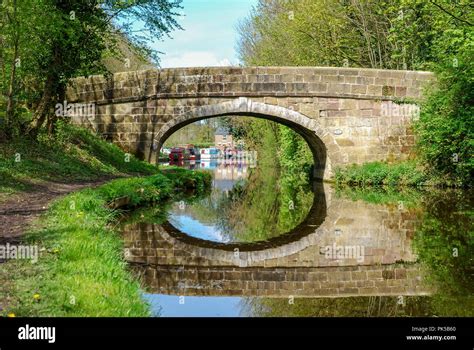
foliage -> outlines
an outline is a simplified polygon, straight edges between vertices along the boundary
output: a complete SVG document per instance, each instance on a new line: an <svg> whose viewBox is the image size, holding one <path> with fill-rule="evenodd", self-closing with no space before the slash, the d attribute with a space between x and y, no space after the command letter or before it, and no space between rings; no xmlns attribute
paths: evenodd
<svg viewBox="0 0 474 350"><path fill-rule="evenodd" d="M293 174L299 173L301 175L307 178L311 171L313 163L313 156L309 147L302 137L288 127L279 124L279 150L278 154L280 163L283 168Z"/></svg>
<svg viewBox="0 0 474 350"><path fill-rule="evenodd" d="M414 210L418 216L415 226L415 234L413 238L413 249L424 272L423 282L434 288L431 296L404 296L405 305L401 308L396 297L385 296L334 298L295 298L294 304L289 304L287 299L269 298L246 298L244 306L245 315L261 317L321 317L348 316L352 317L387 316L403 317L408 316L429 316L472 317L474 308L473 287L474 248L473 221L473 191L448 190L444 189L425 191L410 190L406 188L400 190L392 188L353 188L343 187L337 189L336 195L381 205L389 209L398 206L400 210Z"/></svg>
<svg viewBox="0 0 474 350"><path fill-rule="evenodd" d="M369 1L353 0L344 2L333 0L260 0L251 13L239 26L240 38L238 46L242 62L247 65L278 66L344 66L370 68L430 70L437 73L438 86L433 88L422 108L421 117L416 127L419 155L417 162L426 164L426 174L432 176L431 182L467 186L472 185L473 173L473 80L473 34L474 16L470 2L466 0L451 1L397 0ZM363 168L357 171L354 166L346 172L360 178L349 180L359 184L363 179L373 184L390 183L408 183L416 185L426 179L417 171L413 171L414 179L405 179L397 172L405 166L399 166L373 169ZM296 141L292 141L288 150L294 150ZM384 170L396 172L393 174L384 174ZM364 176L368 171L373 179Z"/></svg>
<svg viewBox="0 0 474 350"><path fill-rule="evenodd" d="M368 203L379 204L387 206L392 206L400 208L400 210L407 208L414 208L419 207L422 203L425 192L415 189L405 187L403 188L398 188L390 186L380 187L373 186L371 187L353 187L337 185L336 188L336 196L338 197L349 198L354 201L361 200Z"/></svg>
<svg viewBox="0 0 474 350"><path fill-rule="evenodd" d="M428 15L429 6L421 5L419 1L387 0L379 1L369 1L353 0L344 2L333 0L260 0L249 17L240 23L239 30L241 37L238 47L242 61L248 64L265 65L310 66L347 66L394 69L407 69L413 67L412 56L416 48L407 49L407 41L399 39L402 33L406 36L410 34L419 34L429 22L425 22L426 16L419 24L419 14ZM425 40L422 45L428 46L429 41ZM416 27L409 32L406 27Z"/></svg>
<svg viewBox="0 0 474 350"><path fill-rule="evenodd" d="M288 127L272 121L251 117L244 118L228 118L225 122L226 128L227 126L235 139L243 141L246 148L257 152L259 164L271 165L275 167L281 167L282 171L286 171L290 172L294 175L298 174L308 180L313 163L313 157L310 149L305 140L298 134Z"/></svg>
<svg viewBox="0 0 474 350"><path fill-rule="evenodd" d="M434 302L440 315L446 315L453 316L452 310L456 310L456 316L471 316L474 304L473 292L474 282L474 258L473 196L472 192L444 191L440 193L433 194L425 199L425 213L417 228L413 244L419 260L427 267L428 271L427 277L437 290L434 296Z"/></svg>
<svg viewBox="0 0 474 350"><path fill-rule="evenodd" d="M143 178L137 178L123 179L109 183L100 187L99 192L103 199L110 202L118 198L128 197L129 201L128 207L136 207L146 203L158 203L175 196L175 192L185 189L192 190L196 193L204 192L211 185L211 177L209 173L203 172L195 172L183 169L172 169L159 174Z"/></svg>
<svg viewBox="0 0 474 350"><path fill-rule="evenodd" d="M243 140L246 148L257 152L258 168L251 169L248 179L237 184L230 192L228 197L224 196L216 201L218 205L214 207L203 199L202 204L202 211L209 217L215 217L222 232L229 232L233 234L232 240L249 242L265 240L288 232L295 227L305 219L313 203L313 195L308 181L312 163L312 155L306 142L296 133L287 127L268 120L251 117L225 118L223 125L228 128L235 139Z"/></svg>
<svg viewBox="0 0 474 350"><path fill-rule="evenodd" d="M431 316L433 312L430 297L422 296L404 296L405 306L400 306L399 299L395 296L363 296L361 297L316 298L295 298L294 303L289 303L287 298L246 298L244 302L244 312L246 316L259 317L396 317Z"/></svg>
<svg viewBox="0 0 474 350"><path fill-rule="evenodd" d="M214 146L214 135L219 125L221 118L210 118L203 120L199 121L186 126L178 130L169 137L165 142L164 147L174 147L188 144L192 144L196 147L201 148L205 148Z"/></svg>
<svg viewBox="0 0 474 350"><path fill-rule="evenodd" d="M354 0L342 2L335 0L259 0L250 15L239 24L240 39L238 46L242 62L249 65L310 66L344 66L393 69L419 69L425 67L428 62L437 62L442 47L446 54L446 47L457 48L459 43L452 40L446 42L446 38L459 38L459 34L473 26L473 16L469 1L465 0L456 1L440 0L435 3L421 0L394 0L370 1Z"/></svg>
<svg viewBox="0 0 474 350"><path fill-rule="evenodd" d="M137 179L132 178L110 183L103 186L99 189L101 197L108 202L110 202L118 198L128 198L128 207L136 207L144 202L149 203L157 203L165 199L170 197L172 189L171 184L167 177L161 174L158 174L151 177Z"/></svg>
<svg viewBox="0 0 474 350"><path fill-rule="evenodd" d="M429 174L443 178L445 184L471 186L473 181L474 163L472 158L474 125L472 117L474 113L473 80L474 73L472 58L474 51L473 35L474 15L471 2L463 0L453 2L447 0L432 2L405 0L400 2L400 12L404 15L394 23L391 39L403 43L406 55L411 58L413 68L435 71L438 83L430 89L422 106L420 119L416 125L417 136L420 159L428 166ZM393 54L400 55L400 50Z"/></svg>
<svg viewBox="0 0 474 350"><path fill-rule="evenodd" d="M452 66L453 58L462 51L467 54L465 45L472 41L472 27L474 23L474 14L472 10L472 4L467 0L459 0L455 1L447 0L430 1L416 0L402 0L395 3L397 16L393 21L389 37L390 41L397 43L396 49L392 53L392 57L406 56L408 68L417 69L437 70L436 67L445 67Z"/></svg>
<svg viewBox="0 0 474 350"><path fill-rule="evenodd" d="M445 182L455 185L473 186L474 180L474 131L474 64L472 60L474 53L473 33L471 32L458 53L451 56L453 61L442 62L438 68L438 85L431 93L428 100L424 104L421 112L420 119L416 126L419 150L423 160L429 165L429 169L432 173L445 178Z"/></svg>
<svg viewBox="0 0 474 350"><path fill-rule="evenodd" d="M105 0L83 1L70 0L66 1L50 0L5 0L0 3L0 95L0 107L6 111L1 116L3 121L2 134L9 137L26 133L36 136L42 127L47 126L49 133L53 133L58 116L53 113L55 104L64 102L67 83L70 78L106 72L103 59L112 54L118 55L128 43L130 51L146 59L150 57L156 58L156 52L147 45L150 40L162 37L175 28L181 28L175 19L181 0Z"/></svg>
<svg viewBox="0 0 474 350"><path fill-rule="evenodd" d="M392 164L377 162L366 163L362 165L354 165L344 168L340 168L336 169L335 180L337 184L343 184L353 186L421 186L427 183L428 177L420 167L414 161L406 161Z"/></svg>
<svg viewBox="0 0 474 350"><path fill-rule="evenodd" d="M312 191L304 174L282 171L272 163L274 158L270 157L270 162L265 162L265 156L261 155L262 160L257 168L248 169L248 178L239 180L231 190L224 192L215 188L208 197L194 200L192 206L186 206L187 213L200 222L215 226L230 242L249 242L264 241L289 232L304 220L312 207L315 194Z"/></svg>

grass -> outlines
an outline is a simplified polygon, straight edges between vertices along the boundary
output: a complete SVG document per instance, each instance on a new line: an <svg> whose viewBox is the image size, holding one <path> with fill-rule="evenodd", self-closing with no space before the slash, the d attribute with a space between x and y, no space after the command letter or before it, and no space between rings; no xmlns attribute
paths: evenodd
<svg viewBox="0 0 474 350"><path fill-rule="evenodd" d="M390 186L395 187L399 186L418 187L430 184L431 179L417 163L413 161L407 161L393 164L378 162L373 162L360 165L353 165L346 168L342 168L336 169L335 177L335 181L338 185L361 186Z"/></svg>
<svg viewBox="0 0 474 350"><path fill-rule="evenodd" d="M37 140L25 139L18 139L12 140L7 143L0 143L0 199L16 192L28 190L35 183L40 183L44 181L62 181L66 182L86 180L92 180L107 176L117 176L125 174L138 175L149 175L157 173L157 168L149 163L142 162L132 156L127 155L117 146L109 143L85 129L66 124L59 124L57 133L53 138L44 134L40 135Z"/></svg>
<svg viewBox="0 0 474 350"><path fill-rule="evenodd" d="M96 189L87 189L70 195L54 203L43 220L43 228L27 235L27 244L35 244L41 247L42 253L36 265L26 261L11 261L6 264L6 273L14 286L10 290L10 306L1 313L5 315L12 312L18 316L63 316L132 317L149 316L149 309L141 297L140 283L128 272L126 263L123 257L123 248L120 235L111 224L116 220L120 211L109 208L108 204L117 198L129 197L128 207L138 207L153 203L160 203L171 197L179 190L196 189L200 191L210 184L211 178L209 174L180 170L176 172L168 172L144 178L117 179ZM41 296L39 300L35 299L34 294Z"/></svg>
<svg viewBox="0 0 474 350"><path fill-rule="evenodd" d="M422 203L423 197L427 192L418 189L408 188L378 187L374 186L368 187L350 187L343 185L338 185L336 188L336 196L344 198L348 198L354 201L361 200L368 203L392 206L396 206L400 208L416 208Z"/></svg>

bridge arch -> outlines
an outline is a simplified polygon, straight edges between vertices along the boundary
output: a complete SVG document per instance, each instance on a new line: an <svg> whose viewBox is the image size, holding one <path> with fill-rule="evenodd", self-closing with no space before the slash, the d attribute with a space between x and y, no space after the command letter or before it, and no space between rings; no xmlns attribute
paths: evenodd
<svg viewBox="0 0 474 350"><path fill-rule="evenodd" d="M153 149L160 149L168 138L175 132L185 126L200 120L205 119L223 116L247 116L260 118L270 120L287 126L302 136L309 146L313 155L314 163L314 178L319 179L327 179L331 177L332 173L332 164L336 158L346 158L338 145L329 131L321 125L318 121L293 110L279 106L254 101L245 97L241 97L233 100L214 104L204 105L183 113L164 124L155 137L153 144Z"/></svg>

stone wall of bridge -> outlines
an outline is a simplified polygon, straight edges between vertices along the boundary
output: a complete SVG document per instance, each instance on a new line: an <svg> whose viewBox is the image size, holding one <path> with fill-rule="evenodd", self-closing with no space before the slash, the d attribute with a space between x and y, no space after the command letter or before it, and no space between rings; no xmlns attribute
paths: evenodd
<svg viewBox="0 0 474 350"><path fill-rule="evenodd" d="M149 292L162 294L194 296L254 296L277 297L340 297L363 296L389 296L428 295L433 291L422 282L424 273L418 265L399 264L387 266L363 266L312 268L248 268L155 266L151 265L135 268L141 276Z"/></svg>
<svg viewBox="0 0 474 350"><path fill-rule="evenodd" d="M434 79L432 73L425 72L346 68L299 68L295 67L233 68L216 67L212 68L187 68L118 73L108 78L101 76L78 78L72 81L67 93L67 103L94 104L95 115L76 115L72 118L74 123L87 126L128 151L152 162L156 160L156 151L170 133L189 123L200 119L222 115L245 115L262 117L286 124L304 136L316 152L322 153L318 144L311 145L310 137L316 135L327 154L328 161L322 166L329 167L324 177L330 177L335 166L353 163L359 164L367 161L403 159L408 156L415 141L410 124L417 111L412 101L421 99L424 86ZM243 103L231 103L244 99L245 108L238 108Z"/></svg>

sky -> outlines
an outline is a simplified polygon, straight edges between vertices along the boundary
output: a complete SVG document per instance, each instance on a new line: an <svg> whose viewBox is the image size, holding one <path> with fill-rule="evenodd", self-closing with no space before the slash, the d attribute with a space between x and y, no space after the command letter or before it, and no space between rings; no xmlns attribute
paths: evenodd
<svg viewBox="0 0 474 350"><path fill-rule="evenodd" d="M183 0L182 4L184 16L180 17L178 21L184 30L171 33L171 38L166 38L162 41L154 43L153 47L164 54L160 55L161 60L160 64L163 68L176 67L228 66L239 64L238 54L235 48L238 38L236 27L239 21L244 18L250 13L252 6L256 4L258 0Z"/></svg>

